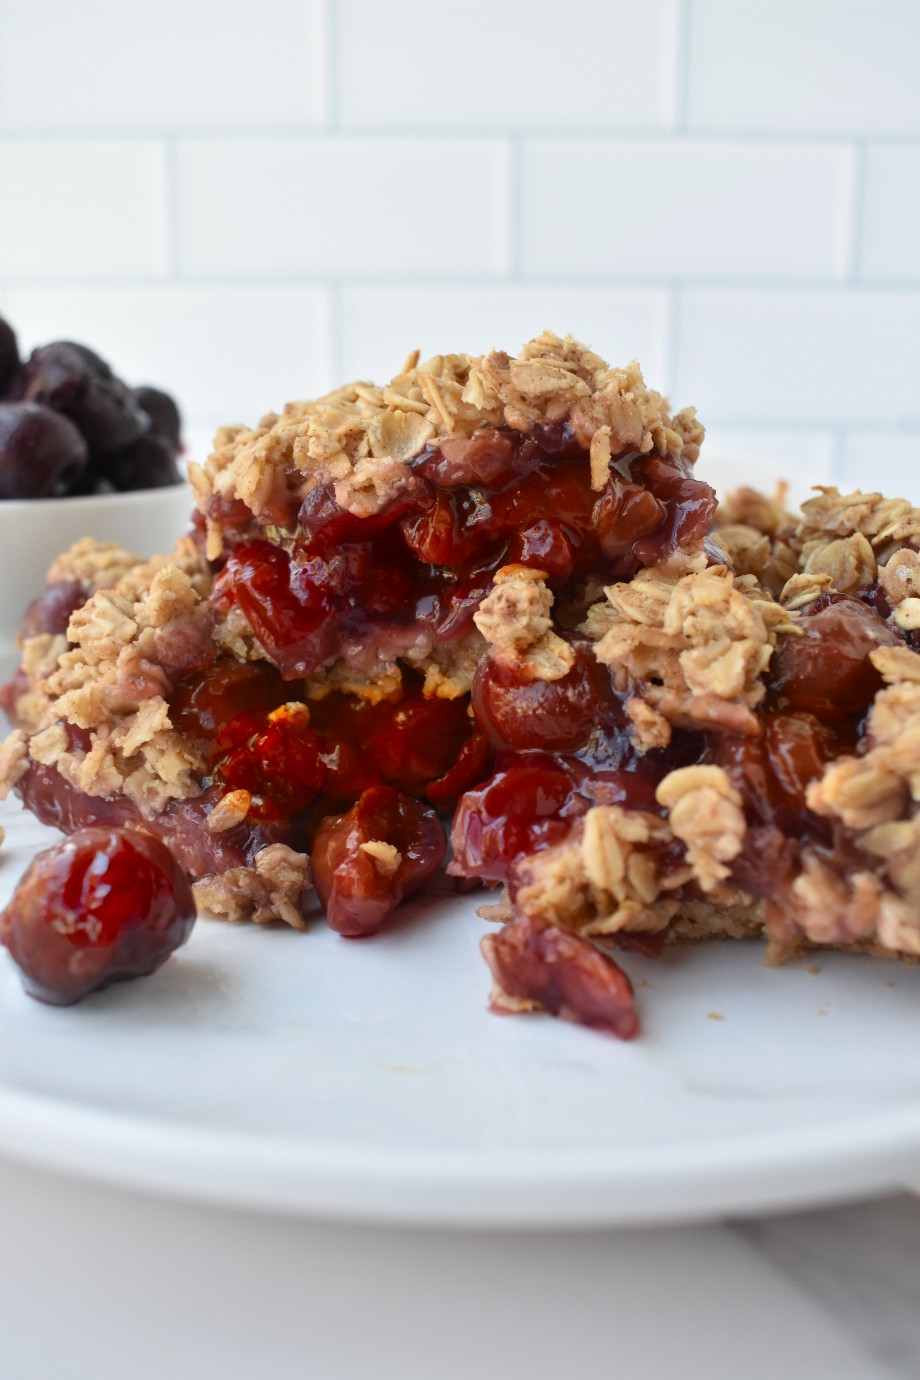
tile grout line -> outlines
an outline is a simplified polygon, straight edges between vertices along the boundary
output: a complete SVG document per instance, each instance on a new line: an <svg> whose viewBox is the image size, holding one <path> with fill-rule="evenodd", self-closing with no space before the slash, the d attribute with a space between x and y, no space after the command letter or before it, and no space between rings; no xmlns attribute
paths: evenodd
<svg viewBox="0 0 920 1380"><path fill-rule="evenodd" d="M868 148L866 140L859 140L853 148L853 170L851 182L851 203L848 230L846 280L852 287L860 283L863 270L863 248L867 210L866 199L868 172Z"/></svg>
<svg viewBox="0 0 920 1380"><path fill-rule="evenodd" d="M164 216L168 271L167 278L172 285L181 282L181 240L177 141L174 136L166 135L163 142L165 166L164 189L165 199Z"/></svg>
<svg viewBox="0 0 920 1380"><path fill-rule="evenodd" d="M849 147L867 137L857 129L842 129L838 131L763 129L680 129L645 126L582 125L565 128L536 123L524 130L518 125L457 126L428 124L424 129L405 124L340 127L338 82L333 80L323 98L330 109L331 125L292 120L276 124L251 123L218 127L191 123L186 125L145 124L132 129L116 126L89 126L84 129L58 125L42 128L0 129L0 150L6 145L43 143L135 143L163 138L166 131L176 138L232 143L240 139L312 142L337 137L373 142L409 140L421 142L457 141L466 142L497 142L516 132L523 137L554 142L581 141L588 143L688 143L742 145L814 146ZM920 136L884 130L870 140L899 148L920 149ZM326 47L336 47L336 37L325 40Z"/></svg>
<svg viewBox="0 0 920 1380"><path fill-rule="evenodd" d="M344 378L344 283L337 278L327 283L327 325L326 332L330 378L329 389L335 389Z"/></svg>
<svg viewBox="0 0 920 1380"><path fill-rule="evenodd" d="M693 19L692 10L692 0L677 0L677 7L674 39L676 44L674 74L673 109L673 129L675 134L683 136L687 134L690 71L689 66L690 37Z"/></svg>
<svg viewBox="0 0 920 1380"><path fill-rule="evenodd" d="M679 360L682 299L682 289L678 286L673 286L668 291L666 313L666 380L669 397L672 404L679 406L675 401L679 395Z"/></svg>
<svg viewBox="0 0 920 1380"><path fill-rule="evenodd" d="M346 281L358 288L394 288L419 287L464 290L477 287L498 289L509 285L529 290L624 291L647 293L674 290L726 295L784 295L817 294L856 298L873 296L894 301L920 292L920 278L845 282L839 278L739 277L636 275L623 276L601 273L531 272L519 275L512 284L503 271L479 269L447 276L436 271L414 273L405 268L386 272L376 269L352 274ZM266 289L322 287L336 278L346 282L340 270L312 273L291 272L274 274L246 270L236 273L227 271L211 274L194 271L181 274L182 286L216 289ZM5 286L23 291L138 290L162 285L162 278L155 273L60 275L40 277L29 274L19 275L14 272L4 275Z"/></svg>
<svg viewBox="0 0 920 1380"><path fill-rule="evenodd" d="M514 134L509 137L507 148L507 194L504 202L506 257L507 263L506 279L512 282L519 282L521 278L523 221L522 178L523 143L520 134Z"/></svg>
<svg viewBox="0 0 920 1380"><path fill-rule="evenodd" d="M320 17L322 40L318 47L322 53L323 103L324 129L331 132L337 132L339 128L340 96L338 85L338 47L337 8L335 0L323 0Z"/></svg>

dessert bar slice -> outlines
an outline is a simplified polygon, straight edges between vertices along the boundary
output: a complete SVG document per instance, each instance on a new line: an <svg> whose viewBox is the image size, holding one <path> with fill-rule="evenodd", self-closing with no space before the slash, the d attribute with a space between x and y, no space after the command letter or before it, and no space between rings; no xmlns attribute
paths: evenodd
<svg viewBox="0 0 920 1380"><path fill-rule="evenodd" d="M773 962L816 944L911 956L920 953L920 856L914 797L920 770L920 516L907 502L823 489L793 518L777 502L743 489L722 506L694 470L704 432L691 409L672 415L635 364L616 370L575 340L544 333L519 353L412 359L386 388L360 383L265 418L256 429L223 428L204 468L192 468L198 510L173 556L139 564L119 549L82 542L58 560L24 624L22 665L4 695L15 728L0 751L2 778L41 819L68 830L90 823L134 823L164 838L196 881L198 904L224 917L302 925L318 899L331 926L350 937L372 933L444 863L459 886L502 886L486 913L499 925L482 943L500 1009L544 1008L626 1037L638 1029L631 988L614 955L623 949L658 954L665 943L766 933Z"/></svg>

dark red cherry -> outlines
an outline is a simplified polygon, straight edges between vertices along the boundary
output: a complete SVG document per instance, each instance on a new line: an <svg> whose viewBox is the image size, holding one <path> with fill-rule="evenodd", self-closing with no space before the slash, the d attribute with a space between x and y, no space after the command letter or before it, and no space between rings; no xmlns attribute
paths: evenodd
<svg viewBox="0 0 920 1380"><path fill-rule="evenodd" d="M448 869L451 875L473 877L486 881L505 881L515 859L562 841L571 830L570 815L588 809L588 802L574 794L573 780L563 766L547 756L534 754L497 772L482 786L467 791L461 798L454 816L451 834L453 859Z"/></svg>
<svg viewBox="0 0 920 1380"><path fill-rule="evenodd" d="M51 584L35 599L28 605L20 624L18 635L22 641L44 634L66 634L71 615L87 601L90 592L79 582L63 581Z"/></svg>
<svg viewBox="0 0 920 1380"><path fill-rule="evenodd" d="M346 937L359 937L377 932L404 898L420 889L445 856L446 841L443 829L433 809L396 792L392 787L378 787L366 791L346 814L325 818L318 828L311 855L314 885L326 911L327 924Z"/></svg>
<svg viewBox="0 0 920 1380"><path fill-rule="evenodd" d="M417 465L418 472L442 488L448 489L463 486L494 486L503 484L529 467L520 463L518 446L514 437L507 432L484 429L475 432L468 438L448 438L436 449L424 455Z"/></svg>
<svg viewBox="0 0 920 1380"><path fill-rule="evenodd" d="M208 751L223 726L238 715L257 709L271 710L286 702L290 694L290 686L284 682L276 668L264 662L239 663L228 658L219 658L203 670L187 677L177 685L170 699L170 718L174 726L199 747Z"/></svg>
<svg viewBox="0 0 920 1380"><path fill-rule="evenodd" d="M20 363L17 340L13 329L5 319L0 316L0 397L5 396L9 391L19 368Z"/></svg>
<svg viewBox="0 0 920 1380"><path fill-rule="evenodd" d="M295 703L283 705L267 713L256 711L241 714L224 725L215 744L215 771L228 788L245 790L258 799L254 807L257 816L290 818L307 810L321 790L326 776L322 741L309 725L309 716L304 706Z"/></svg>
<svg viewBox="0 0 920 1380"><path fill-rule="evenodd" d="M215 583L211 598L215 608L221 612L235 603L244 614L262 646L277 663L287 678L308 675L336 649L336 632L329 616L330 607L324 590L310 578L312 572L305 566L292 567L289 554L268 542L258 541L239 546L231 552Z"/></svg>
<svg viewBox="0 0 920 1380"><path fill-rule="evenodd" d="M856 737L846 720L838 721L836 726L824 725L811 712L771 713L762 720L763 730L757 738L717 734L714 759L726 772L731 782L741 794L750 818L761 824L775 824L790 833L801 833L808 823L805 796L808 785L822 774L828 762L845 752L856 750Z"/></svg>
<svg viewBox="0 0 920 1380"><path fill-rule="evenodd" d="M473 726L467 712L465 697L451 700L436 698L427 699L412 693L396 704L386 703L379 705L365 748L367 757L389 783L408 794L423 795L430 783L443 777L454 766L463 744L470 736Z"/></svg>
<svg viewBox="0 0 920 1380"><path fill-rule="evenodd" d="M554 1015L627 1040L635 1037L641 1030L635 1008L633 990L627 976L611 958L599 952L591 943L555 926L542 927L528 917L519 917L482 939L482 951L500 991L520 1002L533 1002Z"/></svg>
<svg viewBox="0 0 920 1380"><path fill-rule="evenodd" d="M0 938L20 971L28 994L52 1004L68 1005L115 981L150 974L188 939L195 920L195 906L189 881L166 846L147 833L100 827L81 830L40 853L29 866L6 909L0 915Z"/></svg>
<svg viewBox="0 0 920 1380"><path fill-rule="evenodd" d="M473 559L483 551L488 542L488 536L467 521L467 514L452 495L440 493L424 502L420 511L402 519L400 525L405 541L418 560L435 565L455 565Z"/></svg>
<svg viewBox="0 0 920 1380"><path fill-rule="evenodd" d="M102 476L108 480L116 491L130 491L171 486L182 482L176 460L177 448L171 438L149 431L127 446L106 456L98 457L98 467Z"/></svg>
<svg viewBox="0 0 920 1380"><path fill-rule="evenodd" d="M714 490L707 484L693 477L692 467L682 460L650 454L634 462L630 468L631 479L646 487L665 508L666 518L660 527L638 540L634 548L636 556L644 564L653 564L679 548L690 551L701 549L715 513L718 501Z"/></svg>
<svg viewBox="0 0 920 1380"><path fill-rule="evenodd" d="M72 423L49 408L33 402L0 403L0 499L47 497L63 495L85 470L88 458L86 443Z"/></svg>
<svg viewBox="0 0 920 1380"><path fill-rule="evenodd" d="M540 569L546 573L551 583L564 581L571 573L575 564L577 548L575 540L563 524L547 519L543 519L526 528L513 538L503 560Z"/></svg>
<svg viewBox="0 0 920 1380"><path fill-rule="evenodd" d="M506 665L489 656L480 661L473 683L472 702L477 722L495 745L520 750L574 752L585 744L598 724L604 704L599 670L589 651L579 648L574 664L564 676L556 680L535 679L518 665Z"/></svg>
<svg viewBox="0 0 920 1380"><path fill-rule="evenodd" d="M665 522L665 505L647 489L615 474L609 480L605 490L597 503L594 514L602 551L609 560L615 561L627 554L636 541L656 531Z"/></svg>
<svg viewBox="0 0 920 1380"><path fill-rule="evenodd" d="M901 639L874 610L858 599L848 595L835 595L817 601L799 623L800 633L783 636L770 665L768 683L773 700L790 709L810 712L825 720L836 720L863 712L882 685L881 677L869 659L869 653L879 647L901 645Z"/></svg>
<svg viewBox="0 0 920 1380"><path fill-rule="evenodd" d="M97 455L109 454L133 443L149 428L149 418L136 402L125 384L115 376L107 363L87 347L69 341L58 341L35 350L24 367L16 389L24 400L41 403L68 417L84 437L90 450Z"/></svg>
<svg viewBox="0 0 920 1380"><path fill-rule="evenodd" d="M150 429L171 442L175 451L181 447L181 416L175 400L166 392L150 385L140 385L130 390L134 402L146 413L150 420Z"/></svg>

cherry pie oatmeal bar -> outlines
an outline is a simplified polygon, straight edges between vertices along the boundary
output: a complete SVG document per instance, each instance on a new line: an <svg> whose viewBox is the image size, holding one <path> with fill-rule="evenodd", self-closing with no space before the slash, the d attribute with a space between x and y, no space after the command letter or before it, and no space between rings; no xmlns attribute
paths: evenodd
<svg viewBox="0 0 920 1380"><path fill-rule="evenodd" d="M613 954L713 938L765 935L772 963L816 945L916 957L920 944L920 514L904 501L821 488L794 518L778 502L742 489L717 509L714 491L693 473L704 432L691 408L673 415L634 364L616 370L575 340L545 333L511 356L413 358L387 387L359 383L266 417L256 429L223 428L204 469L192 468L198 512L172 557L140 563L118 548L82 543L60 557L25 622L21 666L4 697L15 728L0 751L2 779L40 819L64 829L132 824L164 839L193 878L199 906L228 919L303 925L319 899L331 927L348 936L370 935L444 863L459 886L502 885L485 914L498 924L482 943L499 1009L544 1009L626 1037L638 1030L631 986Z"/></svg>

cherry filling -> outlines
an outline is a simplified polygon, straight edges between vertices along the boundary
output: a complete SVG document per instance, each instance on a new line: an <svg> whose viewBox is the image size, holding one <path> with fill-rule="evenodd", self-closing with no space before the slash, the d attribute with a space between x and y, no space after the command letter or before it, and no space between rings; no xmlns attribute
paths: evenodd
<svg viewBox="0 0 920 1380"><path fill-rule="evenodd" d="M517 859L564 841L574 820L598 803L661 813L654 792L666 772L704 759L707 747L704 735L675 730L668 748L637 753L621 697L614 692L608 671L597 663L588 644L574 640L575 661L568 674L552 682L531 677L520 664L508 665L489 657L482 659L474 679L472 705L478 725L499 749L492 777L462 796L453 820L451 874L494 882L510 880Z"/></svg>
<svg viewBox="0 0 920 1380"><path fill-rule="evenodd" d="M609 678L586 646L579 646L573 666L564 676L556 680L533 679L518 663L505 664L485 657L478 666L472 689L472 703L476 717L490 739L497 747L573 752L584 746L600 725L612 703Z"/></svg>
<svg viewBox="0 0 920 1380"><path fill-rule="evenodd" d="M31 761L15 787L25 806L43 823L69 833L89 827L101 826L142 828L166 842L184 869L195 878L250 864L258 851L271 843L291 843L291 827L286 820L263 820L250 816L230 829L214 833L207 828L207 817L224 792L220 787L211 784L199 796L183 801L172 801L162 809L144 817L136 805L124 795L104 797L91 796L68 783L56 767Z"/></svg>
<svg viewBox="0 0 920 1380"><path fill-rule="evenodd" d="M792 880L800 846L805 843L839 859L847 846L827 820L808 810L805 793L835 757L857 751L863 717L882 681L867 657L871 650L902 640L873 608L852 596L823 596L807 609L801 633L787 635L776 650L768 677L758 736L673 731L670 746L637 755L622 707L596 666L589 668L581 660L590 653L580 648L574 669L559 681L529 684L525 675L486 659L478 669L471 698L478 722L500 750L492 777L461 797L452 828L453 860L449 869L455 875L509 882L513 898L518 880L518 860L564 841L576 819L595 803L661 813L654 791L664 775L678 767L707 762L721 766L742 798L752 843L733 864L733 881L755 896L779 897Z"/></svg>
<svg viewBox="0 0 920 1380"><path fill-rule="evenodd" d="M210 776L228 789L248 791L252 797L250 813L260 820L285 820L312 810L317 817L355 801L366 789L387 784L449 812L461 793L485 775L489 764L489 746L468 713L468 696L455 699L425 698L419 685L410 681L399 701L374 703L336 692L308 705L286 699L291 689L268 664L220 662L180 683L171 699L171 714L176 725L207 754Z"/></svg>
<svg viewBox="0 0 920 1380"><path fill-rule="evenodd" d="M326 818L319 826L311 855L314 885L325 909L327 924L346 937L360 937L376 932L406 896L418 891L443 860L446 848L445 832L433 810L389 787L377 787L366 790L347 813Z"/></svg>
<svg viewBox="0 0 920 1380"><path fill-rule="evenodd" d="M824 725L814 714L802 711L786 712L774 711L762 719L762 733L757 737L725 735L716 742L714 759L725 771L731 783L742 795L748 817L757 824L774 825L792 836L825 838L828 830L828 822L810 813L805 806L805 795L808 785L823 774L827 764L841 754L855 751L857 741L855 732L846 720Z"/></svg>
<svg viewBox="0 0 920 1380"><path fill-rule="evenodd" d="M376 653L393 656L461 636L472 628L472 618L500 564L516 561L546 570L554 589L599 573L610 579L628 579L641 565L663 559L677 548L700 549L716 504L712 489L694 478L688 465L672 457L624 455L612 466L603 492L592 491L586 455L565 425L541 427L526 435L504 430L481 430L469 438L447 440L417 457L402 490L382 512L362 518L340 507L330 486L314 488L302 504L289 550L232 528L229 553L211 595L218 614L237 607L287 679L309 675L322 663L343 656L353 665L371 667Z"/></svg>
<svg viewBox="0 0 920 1380"><path fill-rule="evenodd" d="M811 712L826 722L836 722L865 712L883 681L869 659L869 653L879 647L902 645L903 638L868 604L851 595L832 593L820 596L804 612L800 636L786 636L774 655L769 678L771 700L784 707Z"/></svg>

